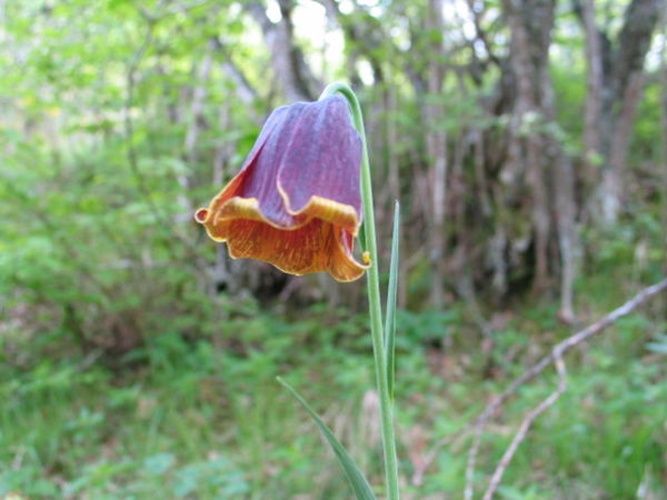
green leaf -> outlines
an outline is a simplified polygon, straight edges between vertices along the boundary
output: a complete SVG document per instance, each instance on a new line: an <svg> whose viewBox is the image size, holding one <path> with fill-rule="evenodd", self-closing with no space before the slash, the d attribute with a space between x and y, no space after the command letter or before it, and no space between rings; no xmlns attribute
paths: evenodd
<svg viewBox="0 0 667 500"><path fill-rule="evenodd" d="M364 223L360 226L358 240L359 241L362 252L366 252L369 251L366 238L366 224Z"/></svg>
<svg viewBox="0 0 667 500"><path fill-rule="evenodd" d="M282 377L277 377L277 381L287 389L297 400L310 415L330 445L336 456L358 500L375 500L376 498L370 485L364 475L346 450L318 415L298 393Z"/></svg>
<svg viewBox="0 0 667 500"><path fill-rule="evenodd" d="M396 312L396 304L398 277L400 222L400 203L396 201L395 206L390 264L388 290L387 297L384 332L385 340L385 350L387 373L387 379L390 397L393 399L394 388L395 360Z"/></svg>

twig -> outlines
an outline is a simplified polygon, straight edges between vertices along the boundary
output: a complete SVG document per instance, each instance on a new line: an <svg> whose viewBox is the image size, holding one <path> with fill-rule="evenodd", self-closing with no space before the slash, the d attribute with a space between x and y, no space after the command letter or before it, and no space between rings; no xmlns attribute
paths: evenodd
<svg viewBox="0 0 667 500"><path fill-rule="evenodd" d="M525 439L528 431L537 417L545 411L555 403L565 391L567 387L566 376L566 368L562 359L559 355L554 361L559 377L559 381L557 389L532 410L527 413L508 448L498 464L489 482L488 488L483 497L483 500L491 500L501 481L504 473L522 441Z"/></svg>
<svg viewBox="0 0 667 500"><path fill-rule="evenodd" d="M468 6L472 17L476 32L477 40L481 41L488 55L490 61L491 61L499 68L503 66L498 56L493 51L485 30L482 29L481 22L481 12L486 11L488 7L484 7L480 9L475 9L475 2L472 0L467 0Z"/></svg>
<svg viewBox="0 0 667 500"><path fill-rule="evenodd" d="M534 379L552 363L561 358L568 351L575 346L602 332L606 328L654 296L667 290L667 277L654 285L644 288L632 298L588 327L572 335L556 345L550 353L530 368L522 375L514 380L504 392L499 395L474 419L470 421L454 433L439 440L426 456L421 466L413 475L412 484L420 484L426 471L436 459L440 450L474 427L475 431L475 437L469 452L468 464L466 470L466 486L464 492L464 499L469 500L473 498L473 483L476 459L481 440L483 430L491 416L511 397L517 392L520 387Z"/></svg>

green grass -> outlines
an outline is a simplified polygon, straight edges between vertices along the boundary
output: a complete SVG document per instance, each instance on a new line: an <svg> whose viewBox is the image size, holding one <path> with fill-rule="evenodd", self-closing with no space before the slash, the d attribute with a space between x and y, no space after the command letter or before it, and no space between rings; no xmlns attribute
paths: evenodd
<svg viewBox="0 0 667 500"><path fill-rule="evenodd" d="M349 499L349 489L329 450L306 415L274 379L277 374L286 377L324 417L377 487L382 484L381 461L369 390L374 386L370 350L363 319L313 311L290 323L265 313L238 320L234 328L244 327L244 348L238 352L213 337L187 341L172 332L154 338L119 372L69 353L24 359L21 365L0 364L0 495L13 491L35 498L146 499L154 498L249 499L276 498ZM664 325L640 313L624 320L584 348L567 356L568 388L560 400L537 421L506 472L498 497L512 499L551 498L632 498L642 484L658 498L667 496L666 481L667 358L645 347ZM436 318L438 327L456 331L454 347L446 353L416 331L433 328L433 313L400 315L396 389L400 456L405 496L462 495L469 434L441 450L421 485L410 484L414 458L428 451L433 443L462 426L529 364L569 331L552 321L553 308L528 307L514 315L498 338L493 376L486 378L483 369L489 355L474 347L475 332L455 316ZM481 447L477 475L477 492L483 491L489 476L525 412L550 393L557 383L553 373L546 373L521 391L488 428ZM590 304L592 320L595 308L603 311L601 304ZM401 339L401 327L410 334Z"/></svg>

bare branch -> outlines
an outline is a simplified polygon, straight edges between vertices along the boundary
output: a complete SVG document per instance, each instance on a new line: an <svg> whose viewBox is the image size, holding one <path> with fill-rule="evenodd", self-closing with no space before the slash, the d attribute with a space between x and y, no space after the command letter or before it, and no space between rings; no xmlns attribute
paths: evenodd
<svg viewBox="0 0 667 500"><path fill-rule="evenodd" d="M559 377L559 381L557 389L552 393L537 406L528 412L508 448L498 464L496 469L493 474L483 498L485 500L491 500L501 481L504 473L522 441L524 440L530 428L537 417L553 405L565 391L567 387L565 365L561 357L557 356L554 361Z"/></svg>
<svg viewBox="0 0 667 500"><path fill-rule="evenodd" d="M479 3L472 0L467 0L467 5L472 16L477 39L481 42L488 56L489 61L493 62L498 68L502 68L502 63L499 57L494 52L491 43L490 43L486 32L482 27L482 14L487 8L483 1L481 6L476 5ZM473 51L473 56L476 57L474 50Z"/></svg>
<svg viewBox="0 0 667 500"><path fill-rule="evenodd" d="M544 371L549 365L562 356L569 350L601 332L619 319L628 314L650 298L667 289L667 277L659 282L642 290L631 299L599 320L588 327L576 333L557 344L552 351L511 383L508 388L491 402L477 419L475 423L475 438L470 450L466 475L466 485L465 496L466 500L472 499L473 489L473 481L476 459L483 431L488 421L504 403L518 391L520 387L531 381Z"/></svg>
<svg viewBox="0 0 667 500"><path fill-rule="evenodd" d="M439 450L446 446L474 427L475 431L475 437L469 452L468 464L466 471L466 487L464 498L472 499L473 492L472 485L476 459L481 440L482 433L488 421L501 407L508 400L524 385L531 381L544 371L550 364L561 358L571 349L603 331L609 326L628 314L653 297L667 290L667 277L655 284L643 289L632 298L591 325L567 338L556 345L551 352L513 381L506 390L489 403L479 416L454 433L438 441L426 457L420 470L416 471L412 480L414 484L418 484L424 473L437 457Z"/></svg>

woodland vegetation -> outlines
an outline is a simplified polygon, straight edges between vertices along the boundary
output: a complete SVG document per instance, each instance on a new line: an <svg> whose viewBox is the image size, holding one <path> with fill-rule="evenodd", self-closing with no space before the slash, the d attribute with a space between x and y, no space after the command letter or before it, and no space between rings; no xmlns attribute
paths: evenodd
<svg viewBox="0 0 667 500"><path fill-rule="evenodd" d="M230 260L224 246L210 242L192 216L236 173L272 108L299 100L315 100L329 81L348 81L362 100L371 149L382 272L386 272L394 199L402 204L396 403L401 477L405 499L481 498L518 427L552 394L554 403L534 418L506 467L494 495L509 499L667 498L667 44L666 0L282 0L252 1L208 0L0 0L0 497L12 491L30 498L301 498L349 498L349 489L311 422L274 380L283 375L318 409L376 485L382 485L363 280L342 285L325 276L290 277L258 261ZM656 282L659 286L627 315L558 356L506 398L476 435L475 417L557 345Z"/></svg>

